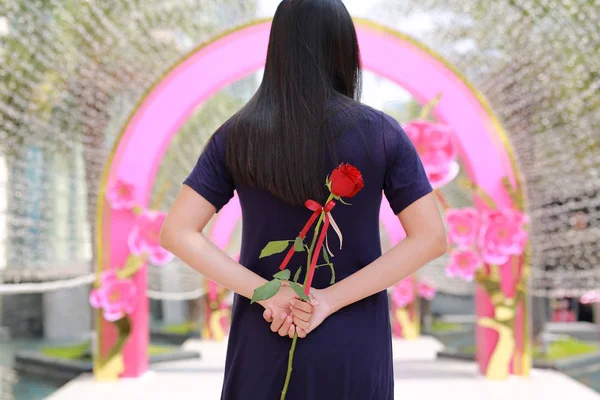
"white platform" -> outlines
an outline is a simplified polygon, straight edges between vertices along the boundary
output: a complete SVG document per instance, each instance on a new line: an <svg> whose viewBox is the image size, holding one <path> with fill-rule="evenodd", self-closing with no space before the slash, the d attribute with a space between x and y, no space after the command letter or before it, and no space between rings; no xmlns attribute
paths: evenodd
<svg viewBox="0 0 600 400"><path fill-rule="evenodd" d="M600 400L600 395L562 374L551 371L534 370L530 379L513 377L506 381L498 382L491 382L477 376L475 363L435 359L435 355L442 345L434 339L426 337L410 342L398 340L394 341L394 352L396 383L395 391L397 399L412 399L431 400L446 399L455 400L545 400L562 398L571 400ZM108 399L145 400L218 400L220 396L226 347L224 343L205 342L193 340L185 344L185 348L201 351L203 359L164 363L154 366L150 372L140 378L109 383L96 383L90 375L83 376L69 383L49 398L51 400L104 400Z"/></svg>

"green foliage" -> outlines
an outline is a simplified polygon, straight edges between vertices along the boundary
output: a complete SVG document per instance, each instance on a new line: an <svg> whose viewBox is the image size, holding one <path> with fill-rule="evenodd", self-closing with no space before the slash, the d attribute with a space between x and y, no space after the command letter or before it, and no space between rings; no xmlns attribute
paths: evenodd
<svg viewBox="0 0 600 400"><path fill-rule="evenodd" d="M586 342L571 338L560 340L551 343L547 353L543 353L539 348L534 349L533 354L534 360L552 361L556 361L600 352L600 345L593 343ZM465 346L460 348L461 351L466 353L473 354L476 352L476 348L473 344L472 346Z"/></svg>
<svg viewBox="0 0 600 400"><path fill-rule="evenodd" d="M285 269L285 270L279 272L273 275L273 277L279 280L286 281L290 280L291 272L289 269Z"/></svg>
<svg viewBox="0 0 600 400"><path fill-rule="evenodd" d="M431 330L433 332L448 332L460 330L464 327L461 324L444 322L439 321L435 321L432 325Z"/></svg>
<svg viewBox="0 0 600 400"><path fill-rule="evenodd" d="M185 323L168 325L161 330L166 333L171 334L186 335L193 332L197 330L196 324L192 322L183 322Z"/></svg>
<svg viewBox="0 0 600 400"><path fill-rule="evenodd" d="M317 266L318 267L327 265L330 268L332 276L330 281L330 285L332 285L335 283L336 279L334 266L330 259L329 255L325 247L323 247L322 250L323 257L327 263Z"/></svg>
<svg viewBox="0 0 600 400"><path fill-rule="evenodd" d="M260 301L266 300L276 295L279 290L281 286L281 281L277 279L273 279L275 280L270 281L256 289L255 289L251 300L251 304Z"/></svg>
<svg viewBox="0 0 600 400"><path fill-rule="evenodd" d="M155 355L160 355L164 354L171 353L178 350L178 347L174 346L156 345L150 344L148 348L148 355L152 356Z"/></svg>
<svg viewBox="0 0 600 400"><path fill-rule="evenodd" d="M537 349L534 350L534 358L550 361L555 361L567 358L600 352L600 345L592 343L586 342L571 338L565 338L567 339L558 340L550 343L548 352L544 354Z"/></svg>
<svg viewBox="0 0 600 400"><path fill-rule="evenodd" d="M325 247L323 247L322 250L323 255L324 259L327 262L325 263L330 263L329 255Z"/></svg>
<svg viewBox="0 0 600 400"><path fill-rule="evenodd" d="M290 285L296 294L303 300L309 302L311 301L310 297L308 296L304 293L304 289L302 285L292 282Z"/></svg>
<svg viewBox="0 0 600 400"><path fill-rule="evenodd" d="M65 346L51 346L42 348L40 352L45 356L67 360L80 360L85 361L91 359L91 345L89 341L77 344ZM157 355L169 353L177 350L179 348L175 346L156 345L150 344L148 348L148 355Z"/></svg>
<svg viewBox="0 0 600 400"><path fill-rule="evenodd" d="M298 282L299 279L301 274L302 268L302 266L300 266L296 272L293 279L293 282Z"/></svg>
<svg viewBox="0 0 600 400"><path fill-rule="evenodd" d="M87 341L82 343L68 346L50 347L45 347L41 349L41 353L45 356L71 360L74 359L82 359L90 356L90 342Z"/></svg>
<svg viewBox="0 0 600 400"><path fill-rule="evenodd" d="M299 252L303 252L304 250L304 243L302 238L301 237L297 237L294 242L294 251Z"/></svg>
<svg viewBox="0 0 600 400"><path fill-rule="evenodd" d="M262 258L270 256L276 254L278 254L284 251L288 248L290 241L271 241L262 250L259 258Z"/></svg>
<svg viewBox="0 0 600 400"><path fill-rule="evenodd" d="M336 279L335 271L333 263L328 263L328 265L330 269L332 274L330 282L330 285L333 285L335 283Z"/></svg>

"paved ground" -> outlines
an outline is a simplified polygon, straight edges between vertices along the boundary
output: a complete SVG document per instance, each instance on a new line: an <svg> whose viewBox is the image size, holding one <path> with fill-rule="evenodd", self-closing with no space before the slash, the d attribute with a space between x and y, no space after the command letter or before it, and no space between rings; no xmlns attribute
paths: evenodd
<svg viewBox="0 0 600 400"><path fill-rule="evenodd" d="M490 382L478 376L474 363L445 360L436 360L435 355L441 344L434 339L425 337L415 341L407 342L398 340L394 342L394 353L396 377L396 399L408 399L435 400L439 399L482 400L545 400L563 398L569 400L600 400L600 395L588 388L559 373L548 371L534 370L530 379L513 377L504 382ZM166 363L154 366L150 372L138 379L124 380L112 383L96 383L91 376L83 376L73 381L51 396L48 400L104 400L108 399L145 400L219 400L225 353L225 343L190 341L184 347L201 351L203 356L202 360L194 360Z"/></svg>

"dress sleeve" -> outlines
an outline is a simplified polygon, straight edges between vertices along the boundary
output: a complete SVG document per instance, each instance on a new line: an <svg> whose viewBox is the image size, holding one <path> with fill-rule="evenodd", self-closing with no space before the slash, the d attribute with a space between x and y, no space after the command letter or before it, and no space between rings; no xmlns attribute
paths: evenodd
<svg viewBox="0 0 600 400"><path fill-rule="evenodd" d="M384 192L395 214L398 214L414 202L426 195L432 192L432 188L420 158L413 144L398 122L389 116L384 115L383 131L384 139L384 145L386 156L386 169L384 185Z"/></svg>
<svg viewBox="0 0 600 400"><path fill-rule="evenodd" d="M206 145L190 175L185 179L184 184L190 187L208 201L219 211L233 196L235 187L233 179L226 165L225 157L226 147L226 135L222 126L213 136Z"/></svg>

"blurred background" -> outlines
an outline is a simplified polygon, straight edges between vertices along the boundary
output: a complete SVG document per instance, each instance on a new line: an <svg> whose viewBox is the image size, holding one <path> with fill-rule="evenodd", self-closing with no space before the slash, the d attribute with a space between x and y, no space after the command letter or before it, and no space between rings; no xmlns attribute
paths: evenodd
<svg viewBox="0 0 600 400"><path fill-rule="evenodd" d="M68 373L51 374L26 359L31 352L89 364L94 312L87 302L94 276L96 207L99 184L108 157L118 135L144 94L168 69L197 46L230 29L272 15L278 0L0 0L0 399L32 400L45 398L74 376ZM524 179L530 223L531 313L536 356L542 363L583 354L600 354L600 320L595 292L600 287L600 4L594 0L449 0L344 0L352 15L377 22L410 36L442 56L486 98L508 134ZM163 267L149 266L148 296L151 300L151 353L159 355L175 351L186 339L202 336L206 312L210 312L203 278L175 259ZM261 80L261 70L219 91L195 111L171 143L156 175L152 205L166 212L210 135L251 97ZM418 277L433 284L438 294L431 300L420 299L422 331L460 353L474 351L475 284L446 276L447 256L425 267ZM403 88L366 70L364 77L364 102L405 122L417 118L421 105ZM563 372L600 392L600 356L594 361ZM452 207L469 207L473 202L457 179L440 189ZM234 257L239 250L239 226L227 250Z"/></svg>

